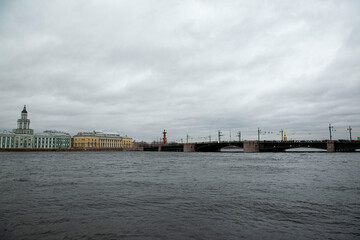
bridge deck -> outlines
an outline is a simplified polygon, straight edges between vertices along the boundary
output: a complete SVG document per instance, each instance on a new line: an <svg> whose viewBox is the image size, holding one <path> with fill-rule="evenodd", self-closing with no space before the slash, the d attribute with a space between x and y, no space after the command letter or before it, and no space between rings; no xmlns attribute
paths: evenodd
<svg viewBox="0 0 360 240"><path fill-rule="evenodd" d="M286 149L303 148L309 148L320 149L329 151L329 144L333 144L330 147L335 151L355 151L356 149L360 149L360 141L331 141L333 142L325 141L259 141L261 142L255 141L233 141L229 142L211 142L193 143L189 143L194 145L194 152L217 152L224 148L229 146L233 146L241 148L246 148L246 143L256 143L255 152L274 152L285 151ZM166 145L159 145L144 147L144 151L173 151L180 152L184 151L185 144L170 144Z"/></svg>

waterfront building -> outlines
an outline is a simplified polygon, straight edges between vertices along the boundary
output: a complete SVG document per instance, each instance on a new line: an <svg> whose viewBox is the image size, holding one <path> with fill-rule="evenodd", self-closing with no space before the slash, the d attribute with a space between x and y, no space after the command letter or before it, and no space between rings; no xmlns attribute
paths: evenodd
<svg viewBox="0 0 360 240"><path fill-rule="evenodd" d="M71 148L71 138L70 134L62 132L56 131L45 131L41 133L34 134L34 130L30 128L30 121L28 118L28 113L25 105L21 113L21 118L17 120L17 128L10 132L5 131L0 134L0 148L11 149L15 149L19 148L24 149L24 148L45 149L67 149Z"/></svg>
<svg viewBox="0 0 360 240"><path fill-rule="evenodd" d="M0 134L0 148L14 148L15 144L15 135L11 132L4 131L4 132Z"/></svg>
<svg viewBox="0 0 360 240"><path fill-rule="evenodd" d="M0 148L33 148L34 146L34 135L33 137L34 132L33 129L30 129L30 121L28 118L28 114L26 109L25 105L22 111L20 119L17 120L17 128L12 131L8 132L4 131L0 136Z"/></svg>
<svg viewBox="0 0 360 240"><path fill-rule="evenodd" d="M30 121L28 118L28 114L26 109L25 105L22 111L20 119L17 120L17 129L15 129L11 132L7 132L5 131L1 134L0 135L0 148L33 148L33 133L34 135L33 129L30 129Z"/></svg>
<svg viewBox="0 0 360 240"><path fill-rule="evenodd" d="M64 132L52 130L47 130L42 133L34 135L34 148L41 149L70 149L71 147L71 138L70 134Z"/></svg>
<svg viewBox="0 0 360 240"><path fill-rule="evenodd" d="M132 139L128 137L123 137L118 134L119 133L104 132L100 130L96 130L92 132L79 132L78 134L73 136L72 143L72 147L74 148L91 149L101 149L101 148L105 149L118 148L131 148L132 146Z"/></svg>
<svg viewBox="0 0 360 240"><path fill-rule="evenodd" d="M124 149L125 148L132 148L132 138L125 136L127 137L123 137L122 144Z"/></svg>

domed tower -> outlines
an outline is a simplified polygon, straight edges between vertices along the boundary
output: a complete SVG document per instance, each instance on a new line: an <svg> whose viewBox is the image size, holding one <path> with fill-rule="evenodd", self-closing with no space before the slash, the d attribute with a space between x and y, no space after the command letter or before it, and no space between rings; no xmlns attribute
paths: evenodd
<svg viewBox="0 0 360 240"><path fill-rule="evenodd" d="M28 117L28 114L26 109L26 105L24 105L24 107L21 113L21 118L17 120L17 129L16 129L13 131L17 134L28 134L33 135L33 129L30 129L30 120L26 117Z"/></svg>

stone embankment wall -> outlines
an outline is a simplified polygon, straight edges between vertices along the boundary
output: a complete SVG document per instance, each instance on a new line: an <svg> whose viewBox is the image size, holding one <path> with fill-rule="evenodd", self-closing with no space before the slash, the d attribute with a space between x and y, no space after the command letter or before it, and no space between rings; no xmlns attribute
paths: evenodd
<svg viewBox="0 0 360 240"><path fill-rule="evenodd" d="M74 152L93 151L143 151L143 147L139 147L141 148L90 148L86 149L82 148L62 149L46 149L26 148L21 148L5 149L1 149L0 147L0 152Z"/></svg>

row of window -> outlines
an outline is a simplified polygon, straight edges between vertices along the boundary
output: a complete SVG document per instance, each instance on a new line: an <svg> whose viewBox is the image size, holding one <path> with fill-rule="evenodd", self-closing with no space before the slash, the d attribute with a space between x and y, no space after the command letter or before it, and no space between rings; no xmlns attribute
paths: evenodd
<svg viewBox="0 0 360 240"><path fill-rule="evenodd" d="M70 144L71 142L70 138L58 138L50 137L52 138L40 137L42 138L35 137L35 138L19 136L0 136L0 147L3 148L24 148L22 147L29 148L33 147L38 148L59 148L57 147L66 148L70 148Z"/></svg>
<svg viewBox="0 0 360 240"><path fill-rule="evenodd" d="M123 142L123 140L111 140L99 139L101 140L97 139L75 139L72 141L77 142L99 142L97 141L104 142Z"/></svg>
<svg viewBox="0 0 360 240"><path fill-rule="evenodd" d="M9 136L0 136L0 148L20 148L24 147L29 148L33 147L36 148L70 148L71 141L70 138L65 138L49 137L51 138L43 137L33 137L35 138L27 137L23 137L15 136L17 137ZM132 142L127 140L109 139L101 139L89 140L85 141L85 139L80 139L83 141L79 141L79 139L74 139L74 147L98 147L109 148L122 147L129 148L132 146Z"/></svg>

